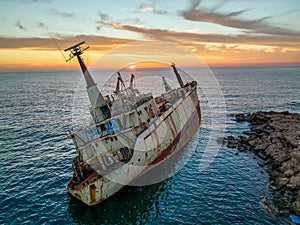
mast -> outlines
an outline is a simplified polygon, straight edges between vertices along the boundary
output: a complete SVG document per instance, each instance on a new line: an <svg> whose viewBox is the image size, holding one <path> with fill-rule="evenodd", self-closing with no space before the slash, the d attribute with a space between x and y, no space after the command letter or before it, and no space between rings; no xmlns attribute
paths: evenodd
<svg viewBox="0 0 300 225"><path fill-rule="evenodd" d="M166 92L170 91L171 89L170 85L168 84L165 78L166 77L162 77L163 81L163 84Z"/></svg>
<svg viewBox="0 0 300 225"><path fill-rule="evenodd" d="M123 85L124 89L126 89L125 83L124 82L121 76L120 72L117 72L118 76L118 81L119 79L122 85Z"/></svg>
<svg viewBox="0 0 300 225"><path fill-rule="evenodd" d="M131 74L130 83L130 88L132 88L133 90L134 86L134 82L135 78L134 74Z"/></svg>
<svg viewBox="0 0 300 225"><path fill-rule="evenodd" d="M175 63L174 63L171 65L173 69L179 84L181 88L184 87L184 84L180 75L177 70L176 65L175 67Z"/></svg>
<svg viewBox="0 0 300 225"><path fill-rule="evenodd" d="M117 80L116 88L114 93L119 94L120 90L120 77L118 77Z"/></svg>
<svg viewBox="0 0 300 225"><path fill-rule="evenodd" d="M66 61L70 61L72 58L76 57L79 63L84 76L86 82L86 86L91 105L90 110L90 112L96 124L106 119L111 117L111 110L109 106L102 95L98 86L95 82L93 78L87 68L80 55L86 50L90 47L86 46L88 47L81 47L81 45L85 43L84 41L80 43L79 43L64 50L65 51L70 51L70 56L68 60Z"/></svg>

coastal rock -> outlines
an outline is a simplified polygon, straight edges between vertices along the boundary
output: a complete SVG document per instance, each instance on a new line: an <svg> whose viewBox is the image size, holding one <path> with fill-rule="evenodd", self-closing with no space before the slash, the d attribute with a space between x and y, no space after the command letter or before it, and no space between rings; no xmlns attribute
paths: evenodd
<svg viewBox="0 0 300 225"><path fill-rule="evenodd" d="M228 148L236 148L237 147L237 143L233 142L229 142L227 145Z"/></svg>
<svg viewBox="0 0 300 225"><path fill-rule="evenodd" d="M297 174L293 176L289 179L289 184L286 186L292 189L296 189L299 190L300 186L300 173Z"/></svg>
<svg viewBox="0 0 300 225"><path fill-rule="evenodd" d="M293 152L290 154L293 159L297 160L298 163L300 163L300 149L299 148L295 150L298 150L294 152Z"/></svg>
<svg viewBox="0 0 300 225"><path fill-rule="evenodd" d="M252 135L256 136L256 133L252 131L243 131L243 134L250 136Z"/></svg>
<svg viewBox="0 0 300 225"><path fill-rule="evenodd" d="M295 172L300 172L298 171L299 169L299 162L296 160L298 159L292 158L282 163L280 170L283 172L285 171L292 170Z"/></svg>
<svg viewBox="0 0 300 225"><path fill-rule="evenodd" d="M251 120L251 123L260 125L261 124L265 124L268 120L268 118L264 116L264 113L259 111L260 112L256 112Z"/></svg>
<svg viewBox="0 0 300 225"><path fill-rule="evenodd" d="M249 130L243 131L244 136L237 138L230 136L226 137L227 146L231 148L236 148L240 151L251 150L259 157L258 165L263 166L270 176L270 183L268 187L275 192L281 199L280 204L269 199L265 201L267 206L277 215L288 215L291 211L299 215L300 215L300 135L300 115L296 113L289 113L288 111L280 112L267 112L259 111L254 113L240 114L235 115L236 121L249 122L250 126Z"/></svg>
<svg viewBox="0 0 300 225"><path fill-rule="evenodd" d="M225 138L227 141L227 147L230 148L236 148L238 143L238 140L236 139L232 136L228 136Z"/></svg>
<svg viewBox="0 0 300 225"><path fill-rule="evenodd" d="M289 183L290 179L285 177L276 177L272 184L271 185L276 187L277 191L278 190L280 189L288 183Z"/></svg>
<svg viewBox="0 0 300 225"><path fill-rule="evenodd" d="M258 155L261 159L266 160L269 158L263 153L265 152L259 152ZM265 164L266 164L266 163L265 162Z"/></svg>
<svg viewBox="0 0 300 225"><path fill-rule="evenodd" d="M240 140L240 142L244 144L248 144L248 138L244 136L239 136Z"/></svg>
<svg viewBox="0 0 300 225"><path fill-rule="evenodd" d="M269 143L264 142L264 143L257 145L255 145L254 150L259 151L267 149L269 147Z"/></svg>
<svg viewBox="0 0 300 225"><path fill-rule="evenodd" d="M299 144L299 140L297 140L297 136L298 138L297 134L293 133L295 134L290 134L292 133L285 135L283 137L286 141L286 142L294 147L297 147Z"/></svg>
<svg viewBox="0 0 300 225"><path fill-rule="evenodd" d="M276 203L267 197L266 197L262 200L262 204L267 207L267 209L273 213L274 215L279 216L287 215L289 211L287 208L282 202Z"/></svg>
<svg viewBox="0 0 300 225"><path fill-rule="evenodd" d="M294 171L291 169L287 169L289 170L284 171L283 175L286 177L288 177L288 178L294 175Z"/></svg>
<svg viewBox="0 0 300 225"><path fill-rule="evenodd" d="M248 141L249 145L254 146L252 147L259 145L263 144L262 143L262 140L258 137L254 139L249 141L249 143Z"/></svg>
<svg viewBox="0 0 300 225"><path fill-rule="evenodd" d="M263 131L267 126L266 124L259 124L261 125L256 125L251 127L250 129L251 131L256 133L257 135L257 132Z"/></svg>
<svg viewBox="0 0 300 225"><path fill-rule="evenodd" d="M291 207L291 211L296 214L300 216L300 198L296 198L298 199L292 203L290 209Z"/></svg>

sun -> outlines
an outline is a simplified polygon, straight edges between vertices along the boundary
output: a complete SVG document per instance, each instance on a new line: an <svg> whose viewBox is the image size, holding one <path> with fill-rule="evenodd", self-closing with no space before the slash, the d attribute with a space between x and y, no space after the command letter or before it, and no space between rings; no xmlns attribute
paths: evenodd
<svg viewBox="0 0 300 225"><path fill-rule="evenodd" d="M131 64L128 68L132 70L134 70L136 68L134 64Z"/></svg>

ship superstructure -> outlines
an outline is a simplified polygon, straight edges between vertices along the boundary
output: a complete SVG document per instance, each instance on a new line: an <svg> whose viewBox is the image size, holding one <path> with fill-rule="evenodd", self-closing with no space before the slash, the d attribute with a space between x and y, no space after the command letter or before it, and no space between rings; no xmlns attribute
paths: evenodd
<svg viewBox="0 0 300 225"><path fill-rule="evenodd" d="M93 121L90 125L70 132L76 146L77 155L73 160L72 166L75 172L66 189L74 196L88 205L94 205L108 198L125 186L147 171L150 165L157 165L167 158L182 149L192 137L199 127L201 118L200 109L197 93L197 81L184 83L175 65L171 65L180 87L172 89L164 77L162 81L165 91L159 96L154 97L151 93L143 94L134 87L135 76L131 74L130 85L126 86L119 72L115 90L111 95L103 96L99 88L82 60L81 55L88 47L82 47L84 41L64 50L72 52L70 58L77 57L86 82L86 86L90 102L90 111Z"/></svg>

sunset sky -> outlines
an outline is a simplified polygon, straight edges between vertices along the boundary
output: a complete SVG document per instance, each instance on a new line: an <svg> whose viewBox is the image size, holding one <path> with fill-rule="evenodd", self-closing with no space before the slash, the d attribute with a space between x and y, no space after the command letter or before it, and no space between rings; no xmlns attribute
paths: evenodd
<svg viewBox="0 0 300 225"><path fill-rule="evenodd" d="M127 44L139 40L150 40L171 42L188 49L198 56L210 66L300 66L300 0L277 1L273 0L180 0L176 1L172 0L116 0L106 1L102 0L80 1L44 0L0 0L0 71L14 70L65 69L70 69L70 64L65 62L57 48L56 44L63 49L84 40L91 48L86 54L88 58L88 64L92 64L98 57L123 44ZM192 66L185 62L181 62L182 66ZM146 45L142 52L146 54L148 50Z"/></svg>

